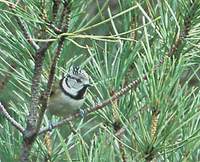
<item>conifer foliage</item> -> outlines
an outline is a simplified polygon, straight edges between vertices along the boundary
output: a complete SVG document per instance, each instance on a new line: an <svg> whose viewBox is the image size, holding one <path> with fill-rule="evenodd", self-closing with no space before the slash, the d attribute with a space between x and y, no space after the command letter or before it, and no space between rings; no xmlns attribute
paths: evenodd
<svg viewBox="0 0 200 162"><path fill-rule="evenodd" d="M0 0L0 144L0 161L20 161L24 162L33 161L81 161L109 162L120 161L124 162L137 161L145 162L156 161L200 161L200 44L200 0L165 0L161 1L151 0L56 0L49 1L43 0L16 0L10 1ZM85 69L90 76L92 86L86 96L86 100L83 106L84 112L84 117L78 112L69 115L65 118L53 117L50 128L47 112L48 101L55 83L65 74L71 65L78 65Z"/></svg>

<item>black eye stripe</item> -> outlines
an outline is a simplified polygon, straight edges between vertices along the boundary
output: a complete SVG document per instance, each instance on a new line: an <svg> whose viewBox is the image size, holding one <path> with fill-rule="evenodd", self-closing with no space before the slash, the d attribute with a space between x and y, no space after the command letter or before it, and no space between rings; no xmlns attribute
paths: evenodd
<svg viewBox="0 0 200 162"><path fill-rule="evenodd" d="M68 78L76 80L79 84L80 83L83 81L81 79L74 77L70 75L68 75L67 78L68 80Z"/></svg>
<svg viewBox="0 0 200 162"><path fill-rule="evenodd" d="M70 85L68 83L68 77L66 77L65 81L66 85L70 88Z"/></svg>
<svg viewBox="0 0 200 162"><path fill-rule="evenodd" d="M76 81L80 83L81 81L82 83L81 79L76 79Z"/></svg>
<svg viewBox="0 0 200 162"><path fill-rule="evenodd" d="M72 79L76 80L78 79L70 75L69 75L66 77Z"/></svg>

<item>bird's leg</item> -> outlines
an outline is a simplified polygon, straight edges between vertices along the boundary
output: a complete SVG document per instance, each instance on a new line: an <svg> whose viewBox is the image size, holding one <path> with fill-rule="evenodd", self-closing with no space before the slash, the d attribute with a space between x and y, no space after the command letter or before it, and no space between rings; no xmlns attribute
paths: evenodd
<svg viewBox="0 0 200 162"><path fill-rule="evenodd" d="M48 130L51 132L53 129L53 122L50 120L49 119L48 126Z"/></svg>
<svg viewBox="0 0 200 162"><path fill-rule="evenodd" d="M79 112L81 117L84 118L86 116L86 112L82 109L80 107Z"/></svg>

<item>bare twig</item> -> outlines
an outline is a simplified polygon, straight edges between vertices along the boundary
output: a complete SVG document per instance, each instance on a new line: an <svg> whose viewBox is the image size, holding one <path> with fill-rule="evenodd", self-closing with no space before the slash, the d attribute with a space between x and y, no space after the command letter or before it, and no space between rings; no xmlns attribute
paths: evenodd
<svg viewBox="0 0 200 162"><path fill-rule="evenodd" d="M68 2L64 1L64 7L61 14L60 19L59 27L58 27L52 23L54 22L52 21L44 20L47 22L47 26L53 30L56 34L60 34L64 33L68 31L70 18L71 6L71 1L69 0ZM58 0L54 0L53 11L53 15L56 16L58 8L61 2ZM54 18L53 19L54 21Z"/></svg>
<svg viewBox="0 0 200 162"><path fill-rule="evenodd" d="M63 49L65 38L65 36L61 36L60 40L59 40L57 49L51 65L50 71L48 79L47 88L45 93L43 97L43 100L41 109L38 120L37 128L39 129L42 122L43 117L46 109L47 107L48 99L50 95L53 83L55 76L56 66ZM61 16L60 25L61 30L55 26L53 25L55 24L51 23L51 27L53 27L55 33L59 34L62 33L67 32L68 29L69 19L65 21L64 20L65 17L69 17L68 16L70 12L70 7L68 2L64 3L64 8ZM46 156L46 159L50 159L51 153L51 147L49 143L51 140L50 135L47 131L46 136L49 142L46 142L47 145L46 146L48 150L48 156ZM53 18L57 17L56 16L56 12L58 11L54 11L58 9L60 1L54 1L53 12ZM67 23L66 24L66 25L63 24Z"/></svg>
<svg viewBox="0 0 200 162"><path fill-rule="evenodd" d="M18 130L23 134L24 130L24 129L16 120L12 118L4 107L1 103L0 101L0 111L11 124Z"/></svg>

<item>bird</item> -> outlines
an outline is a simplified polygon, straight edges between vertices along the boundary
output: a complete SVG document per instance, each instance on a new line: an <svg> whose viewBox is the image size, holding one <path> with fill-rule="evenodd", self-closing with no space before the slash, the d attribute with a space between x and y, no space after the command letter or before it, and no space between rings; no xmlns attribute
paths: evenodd
<svg viewBox="0 0 200 162"><path fill-rule="evenodd" d="M88 87L92 85L90 84L89 80L89 76L86 72L86 71L82 69L78 66L71 66L68 71L66 75L60 80L58 84L53 87L52 89L47 108L51 115L53 115L61 117L65 117L70 114L79 110L81 110L81 106L83 105Z"/></svg>

